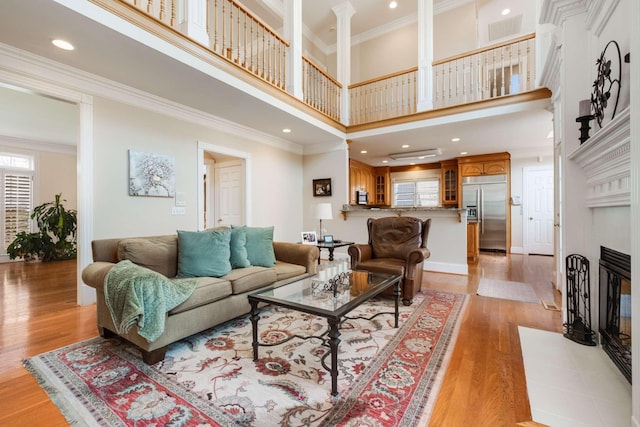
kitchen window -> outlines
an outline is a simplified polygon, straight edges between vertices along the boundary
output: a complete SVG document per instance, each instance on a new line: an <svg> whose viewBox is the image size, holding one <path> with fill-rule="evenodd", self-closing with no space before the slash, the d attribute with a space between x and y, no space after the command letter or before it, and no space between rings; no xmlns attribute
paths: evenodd
<svg viewBox="0 0 640 427"><path fill-rule="evenodd" d="M440 184L439 179L421 179L417 180L397 180L393 182L393 203L394 207L435 207L439 206L440 200Z"/></svg>

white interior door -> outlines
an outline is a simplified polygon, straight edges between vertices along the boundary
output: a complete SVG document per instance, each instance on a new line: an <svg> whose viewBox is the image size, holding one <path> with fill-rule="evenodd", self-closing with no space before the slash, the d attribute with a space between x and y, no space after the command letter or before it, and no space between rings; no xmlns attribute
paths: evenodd
<svg viewBox="0 0 640 427"><path fill-rule="evenodd" d="M210 226L237 225L244 224L244 174L242 162L235 161L216 164L215 169L215 222Z"/></svg>
<svg viewBox="0 0 640 427"><path fill-rule="evenodd" d="M525 201L526 214L525 218L526 240L525 253L534 254L553 255L554 251L554 177L553 170L550 166L549 168L525 168L524 173L524 184L527 191Z"/></svg>

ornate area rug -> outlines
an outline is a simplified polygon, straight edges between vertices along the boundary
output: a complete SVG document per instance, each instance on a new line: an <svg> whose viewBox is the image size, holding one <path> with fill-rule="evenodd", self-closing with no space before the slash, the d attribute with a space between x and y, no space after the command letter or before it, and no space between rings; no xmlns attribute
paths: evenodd
<svg viewBox="0 0 640 427"><path fill-rule="evenodd" d="M532 303L540 303L540 300L537 296L535 291L531 285L526 283L520 282L508 281L495 279L481 278L479 284L477 295L503 299Z"/></svg>
<svg viewBox="0 0 640 427"><path fill-rule="evenodd" d="M252 360L251 323L246 315L170 346L165 360L153 366L147 366L140 360L135 347L119 340L96 338L26 359L24 365L37 379L70 423L78 425L193 426L335 426L419 426L427 423L456 336L458 324L467 301L466 295L424 290L410 307L401 307L400 328L393 328L393 315L382 315L370 320L347 320L342 324L339 351L338 399L330 395L330 375L321 365L320 359L328 350L319 339L302 340L296 338L275 347L260 347L258 363ZM274 307L262 309L259 325L261 342L276 343L292 335L319 335L326 327L326 320L306 314ZM364 304L350 315L365 315L394 309L392 300L380 299Z"/></svg>

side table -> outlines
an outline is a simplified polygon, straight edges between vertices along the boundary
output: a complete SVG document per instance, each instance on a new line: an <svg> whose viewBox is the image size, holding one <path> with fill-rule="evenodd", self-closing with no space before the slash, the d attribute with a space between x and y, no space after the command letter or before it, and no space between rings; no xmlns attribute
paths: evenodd
<svg viewBox="0 0 640 427"><path fill-rule="evenodd" d="M335 241L330 243L320 242L317 243L317 246L321 252L323 248L329 250L329 261L334 261L334 252L335 248L347 246L354 244L354 242ZM320 256L318 259L318 264L320 264Z"/></svg>

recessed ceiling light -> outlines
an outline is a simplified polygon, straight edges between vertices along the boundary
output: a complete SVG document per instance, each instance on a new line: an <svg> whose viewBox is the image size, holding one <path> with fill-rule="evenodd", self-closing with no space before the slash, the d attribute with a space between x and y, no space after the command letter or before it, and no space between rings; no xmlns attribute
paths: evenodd
<svg viewBox="0 0 640 427"><path fill-rule="evenodd" d="M73 45L70 43L64 40L58 39L54 39L56 40L52 40L52 44L61 49L70 51L75 49Z"/></svg>
<svg viewBox="0 0 640 427"><path fill-rule="evenodd" d="M408 148L411 146L407 144L405 144L400 147L404 148Z"/></svg>
<svg viewBox="0 0 640 427"><path fill-rule="evenodd" d="M506 8L507 9L502 10L501 14L504 16L508 15L510 13L510 9Z"/></svg>
<svg viewBox="0 0 640 427"><path fill-rule="evenodd" d="M384 164L388 163L388 160L383 160L382 163Z"/></svg>
<svg viewBox="0 0 640 427"><path fill-rule="evenodd" d="M457 138L452 138L451 141L454 142L459 142L460 140L460 138L459 138L455 137Z"/></svg>
<svg viewBox="0 0 640 427"><path fill-rule="evenodd" d="M399 4L395 1L391 1L389 4L389 8L391 9L395 9L398 5Z"/></svg>
<svg viewBox="0 0 640 427"><path fill-rule="evenodd" d="M465 155L469 153L465 151L463 151L459 153L461 154L459 155Z"/></svg>
<svg viewBox="0 0 640 427"><path fill-rule="evenodd" d="M411 162L410 165L415 165L416 163L415 162Z"/></svg>
<svg viewBox="0 0 640 427"><path fill-rule="evenodd" d="M367 150L361 150L360 153L363 154L367 154Z"/></svg>
<svg viewBox="0 0 640 427"><path fill-rule="evenodd" d="M282 129L282 132L285 133L290 133L291 131L291 129L287 128Z"/></svg>

